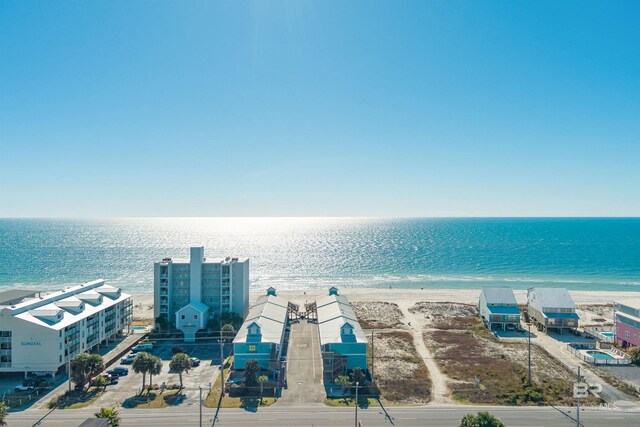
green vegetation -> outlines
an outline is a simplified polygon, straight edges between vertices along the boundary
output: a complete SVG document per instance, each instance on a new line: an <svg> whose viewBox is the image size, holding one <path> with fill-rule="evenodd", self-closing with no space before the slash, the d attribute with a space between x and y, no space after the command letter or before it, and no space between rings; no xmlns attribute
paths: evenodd
<svg viewBox="0 0 640 427"><path fill-rule="evenodd" d="M178 373L180 381L180 387L183 388L183 372L188 372L192 364L190 359L188 355L184 353L176 353L172 358L169 366L171 371Z"/></svg>
<svg viewBox="0 0 640 427"><path fill-rule="evenodd" d="M90 382L92 377L98 374L104 370L104 365L101 355L95 354L81 353L71 359L70 363L71 371L71 379L76 385L83 386Z"/></svg>
<svg viewBox="0 0 640 427"><path fill-rule="evenodd" d="M7 416L8 409L7 404L3 401L1 402L0 403L0 426L2 426L6 425L5 420L5 419Z"/></svg>
<svg viewBox="0 0 640 427"><path fill-rule="evenodd" d="M47 407L51 409L55 408L60 409L79 409L93 404L104 392L96 388L88 392L82 391L74 391L76 390L69 391L61 395L55 397L47 403Z"/></svg>
<svg viewBox="0 0 640 427"><path fill-rule="evenodd" d="M259 382L260 386L260 402L262 403L264 391L264 381L265 383L268 379L268 377L264 375L260 375L257 380Z"/></svg>
<svg viewBox="0 0 640 427"><path fill-rule="evenodd" d="M636 346L631 348L627 351L627 353L631 359L632 363L637 364L635 365L640 365L640 346Z"/></svg>
<svg viewBox="0 0 640 427"><path fill-rule="evenodd" d="M348 376L344 375L340 375L335 378L334 382L342 387L342 394L344 394L346 387L350 382L350 380Z"/></svg>
<svg viewBox="0 0 640 427"><path fill-rule="evenodd" d="M460 427L506 427L504 423L496 417L487 412L480 412L476 415L468 414L463 417L461 421Z"/></svg>
<svg viewBox="0 0 640 427"><path fill-rule="evenodd" d="M215 408L219 406L222 408L254 408L258 406L269 406L277 401L274 397L265 397L261 399L261 401L254 398L230 397L226 395L221 399L221 385L222 378L226 378L233 359L233 355L227 359L224 365L223 373L217 378L204 402L204 406L208 408Z"/></svg>
<svg viewBox="0 0 640 427"><path fill-rule="evenodd" d="M349 398L326 398L324 402L326 406L339 407L355 407L355 399ZM374 398L358 397L358 408L366 408L370 406L379 406L378 401Z"/></svg>
<svg viewBox="0 0 640 427"><path fill-rule="evenodd" d="M251 359L246 362L244 373L244 386L248 388L258 387L258 377L261 373L261 369L256 359Z"/></svg>
<svg viewBox="0 0 640 427"><path fill-rule="evenodd" d="M91 382L91 385L98 388L103 387L105 390L108 383L107 379L103 376L97 376L99 377L95 377Z"/></svg>
<svg viewBox="0 0 640 427"><path fill-rule="evenodd" d="M154 374L159 374L162 367L162 361L157 357L150 354L146 352L139 352L136 356L132 364L132 368L134 372L143 374L142 388L143 392L146 387L146 376L149 372L151 381L152 384L152 378Z"/></svg>
<svg viewBox="0 0 640 427"><path fill-rule="evenodd" d="M99 412L95 413L96 418L102 418L107 419L110 427L119 427L120 423L120 419L118 411L114 408L101 408Z"/></svg>
<svg viewBox="0 0 640 427"><path fill-rule="evenodd" d="M123 403L123 407L127 408L148 409L155 409L178 405L187 397L179 391L182 389L174 389L173 387L165 392L159 392L147 390L137 395L127 399Z"/></svg>

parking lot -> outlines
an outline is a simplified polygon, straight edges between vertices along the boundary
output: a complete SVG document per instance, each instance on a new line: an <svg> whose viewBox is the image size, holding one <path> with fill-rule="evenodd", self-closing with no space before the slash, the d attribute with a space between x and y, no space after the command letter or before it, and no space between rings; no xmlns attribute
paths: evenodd
<svg viewBox="0 0 640 427"><path fill-rule="evenodd" d="M201 360L200 365L183 374L184 393L186 401L197 402L199 398L199 387L202 386L205 397L209 387L209 383L214 383L219 373L220 355L220 344L215 340L199 340L195 343L184 343L180 340L168 340L154 341L154 347L149 353L158 357L162 360L163 366L160 374L153 377L153 383L160 385L164 382L168 386L172 384L179 384L179 374L169 372L169 364L173 354L172 348L176 346L180 347L191 357L195 357ZM130 365L114 364L106 369L112 369L117 366L123 366L129 368L129 374L120 378L117 384L108 386L105 394L97 400L96 405L103 406L122 406L123 402L139 393L142 386L142 374L135 373ZM231 349L231 344L225 343L225 355L228 355ZM149 384L149 378L147 374L147 384Z"/></svg>

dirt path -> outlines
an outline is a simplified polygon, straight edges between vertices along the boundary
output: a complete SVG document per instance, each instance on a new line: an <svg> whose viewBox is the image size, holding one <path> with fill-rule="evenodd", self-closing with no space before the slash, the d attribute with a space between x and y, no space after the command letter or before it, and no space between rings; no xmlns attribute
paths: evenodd
<svg viewBox="0 0 640 427"><path fill-rule="evenodd" d="M423 339L424 323L420 316L416 316L408 310L409 304L398 304L401 310L405 319L410 325L410 331L412 332L414 340L414 345L418 353L423 359L429 371L432 383L432 403L451 403L450 392L447 385L448 377L441 372L431 353L426 346Z"/></svg>

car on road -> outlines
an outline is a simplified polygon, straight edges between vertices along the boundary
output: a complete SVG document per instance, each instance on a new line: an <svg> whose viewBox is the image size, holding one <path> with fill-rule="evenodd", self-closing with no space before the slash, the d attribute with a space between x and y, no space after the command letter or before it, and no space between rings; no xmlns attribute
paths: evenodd
<svg viewBox="0 0 640 427"><path fill-rule="evenodd" d="M23 385L21 384L14 387L16 392L26 391L30 391L35 390L35 387L30 385Z"/></svg>
<svg viewBox="0 0 640 427"><path fill-rule="evenodd" d="M197 358L193 357L190 358L192 368L193 367L196 367L200 365L201 361Z"/></svg>
<svg viewBox="0 0 640 427"><path fill-rule="evenodd" d="M136 356L135 354L129 354L129 355L121 359L121 364L132 364Z"/></svg>
<svg viewBox="0 0 640 427"><path fill-rule="evenodd" d="M113 369L107 371L107 373L113 375L124 376L128 375L129 371L128 368L122 367L117 367Z"/></svg>

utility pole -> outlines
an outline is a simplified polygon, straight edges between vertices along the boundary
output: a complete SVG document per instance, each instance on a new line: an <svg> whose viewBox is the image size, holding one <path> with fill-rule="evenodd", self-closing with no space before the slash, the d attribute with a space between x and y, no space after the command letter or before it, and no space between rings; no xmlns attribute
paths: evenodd
<svg viewBox="0 0 640 427"><path fill-rule="evenodd" d="M578 392L577 397L577 410L576 414L577 414L576 420L577 424L577 427L580 427L580 395ZM577 381L579 385L581 382L580 370L580 366L578 366L578 370Z"/></svg>
<svg viewBox="0 0 640 427"><path fill-rule="evenodd" d="M372 385L375 386L374 373L375 352L374 349L374 331L372 331L371 334L371 352L372 356L371 371L371 375Z"/></svg>
<svg viewBox="0 0 640 427"><path fill-rule="evenodd" d="M225 388L224 381L225 383L224 372L224 342L221 338L219 341L220 346L221 360L221 375L221 398L224 398L225 391L224 386Z"/></svg>
<svg viewBox="0 0 640 427"><path fill-rule="evenodd" d="M68 380L69 382L68 387L68 391L71 392L71 367L70 358L67 362L67 368L69 380Z"/></svg>
<svg viewBox="0 0 640 427"><path fill-rule="evenodd" d="M202 408L203 404L202 399L202 386L199 386L199 426L202 427Z"/></svg>
<svg viewBox="0 0 640 427"><path fill-rule="evenodd" d="M531 323L528 323L528 382L530 387L532 383L531 380L531 329Z"/></svg>
<svg viewBox="0 0 640 427"><path fill-rule="evenodd" d="M356 387L355 385L356 390L355 409L355 427L358 427L358 394L359 382L356 382Z"/></svg>

